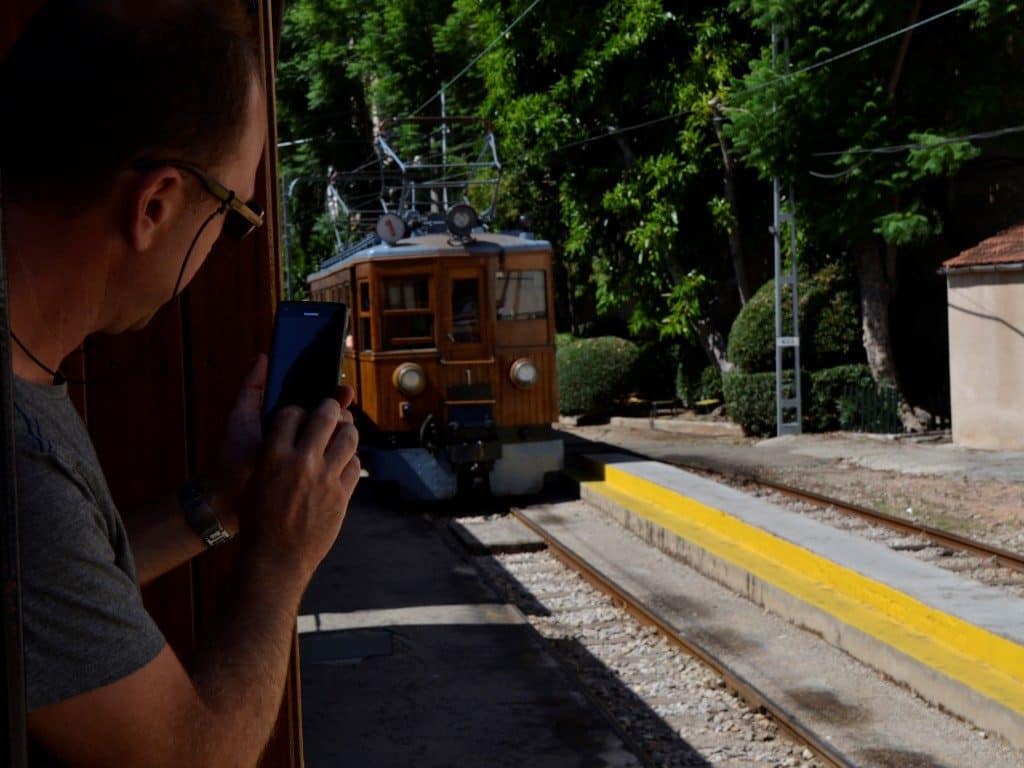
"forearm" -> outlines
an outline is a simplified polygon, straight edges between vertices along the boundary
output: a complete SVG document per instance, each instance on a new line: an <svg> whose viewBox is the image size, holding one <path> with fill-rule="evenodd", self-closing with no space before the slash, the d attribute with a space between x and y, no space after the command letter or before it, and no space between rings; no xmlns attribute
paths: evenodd
<svg viewBox="0 0 1024 768"><path fill-rule="evenodd" d="M124 521L133 555L140 584L144 586L160 576L190 560L207 549L205 544L188 524L176 495L169 495L136 509L125 515ZM211 506L229 533L234 534L237 530L233 515L228 513L229 501L217 496L210 498Z"/></svg>
<svg viewBox="0 0 1024 768"><path fill-rule="evenodd" d="M198 653L192 675L201 705L202 722L192 723L198 741L194 745L196 765L255 766L266 745L280 708L294 637L297 611L307 580L294 576L294 570L278 567L244 553L237 596L232 610L213 642Z"/></svg>

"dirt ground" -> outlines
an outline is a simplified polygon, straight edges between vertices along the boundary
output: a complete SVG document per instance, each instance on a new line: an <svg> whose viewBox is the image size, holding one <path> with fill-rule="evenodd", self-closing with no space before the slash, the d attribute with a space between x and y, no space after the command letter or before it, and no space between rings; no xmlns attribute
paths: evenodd
<svg viewBox="0 0 1024 768"><path fill-rule="evenodd" d="M613 419L611 424L584 426L563 425L563 429L582 438L617 446L657 459L678 462L711 470L753 475L811 491L963 535L1024 554L1024 461L1016 454L969 452L952 445L948 436L936 435L923 440L905 441L844 433L836 435L809 435L766 440L744 437L731 423L683 414L656 420L653 430L648 419Z"/></svg>

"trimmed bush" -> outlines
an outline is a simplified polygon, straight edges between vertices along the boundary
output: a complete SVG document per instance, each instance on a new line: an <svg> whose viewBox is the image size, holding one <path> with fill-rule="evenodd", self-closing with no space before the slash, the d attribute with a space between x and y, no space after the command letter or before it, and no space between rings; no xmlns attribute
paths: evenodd
<svg viewBox="0 0 1024 768"><path fill-rule="evenodd" d="M695 401L708 400L717 400L721 401L724 399L722 375L720 370L717 366L708 365L701 373L696 394Z"/></svg>
<svg viewBox="0 0 1024 768"><path fill-rule="evenodd" d="M803 366L811 370L834 366L846 362L863 360L863 351L860 344L859 311L855 295L837 267L832 264L811 277L800 279L800 316ZM773 371L775 366L774 282L770 280L755 293L737 316L730 331L727 350L729 360L748 373ZM783 311L783 327L788 328L791 321L789 302L784 294Z"/></svg>
<svg viewBox="0 0 1024 768"><path fill-rule="evenodd" d="M816 431L829 431L839 429L851 429L853 421L857 419L851 400L856 394L868 388L875 389L869 366L861 364L832 367L810 374L810 397L808 403L807 418L810 428Z"/></svg>
<svg viewBox="0 0 1024 768"><path fill-rule="evenodd" d="M585 338L559 344L556 353L560 412L564 415L573 415L591 418L606 416L631 390L633 383L631 373L639 355L638 347L630 341L614 337Z"/></svg>
<svg viewBox="0 0 1024 768"><path fill-rule="evenodd" d="M740 425L746 435L759 436L770 436L776 434L776 406L775 373L746 373L739 371L731 371L723 376L723 387L727 412L732 421ZM793 377L791 372L785 372L783 381L788 388L793 386Z"/></svg>

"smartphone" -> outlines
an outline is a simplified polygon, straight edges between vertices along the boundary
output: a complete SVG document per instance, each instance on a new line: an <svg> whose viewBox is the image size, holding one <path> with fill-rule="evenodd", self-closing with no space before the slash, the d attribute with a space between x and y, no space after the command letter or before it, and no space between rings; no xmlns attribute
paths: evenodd
<svg viewBox="0 0 1024 768"><path fill-rule="evenodd" d="M277 410L290 405L297 405L308 412L316 408L322 401L336 396L340 377L341 356L348 322L348 309L345 304L330 302L281 302L278 306L275 318L269 367L262 408L262 417L265 430Z"/></svg>

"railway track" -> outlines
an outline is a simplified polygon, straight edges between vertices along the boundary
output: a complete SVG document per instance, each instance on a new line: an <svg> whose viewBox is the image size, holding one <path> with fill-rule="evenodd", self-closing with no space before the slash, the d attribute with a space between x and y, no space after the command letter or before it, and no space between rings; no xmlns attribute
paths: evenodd
<svg viewBox="0 0 1024 768"><path fill-rule="evenodd" d="M920 536L936 544L984 558L990 558L1001 566L1024 574L1024 555L976 541L963 536L813 492L762 478L751 474L735 472L727 472L666 458L668 464L712 478L723 478L731 483L743 486L754 485L792 499L812 504L824 508L830 508L844 515L855 516L873 524L904 533Z"/></svg>
<svg viewBox="0 0 1024 768"><path fill-rule="evenodd" d="M729 689L733 690L753 709L761 708L775 720L781 729L795 741L808 746L818 763L836 768L854 768L857 764L850 761L834 749L832 745L805 727L782 706L767 696L704 648L687 640L656 612L594 568L562 543L546 529L513 509L510 514L544 540L551 554L597 589L605 594L641 624L652 628L673 646L700 660L722 678Z"/></svg>

